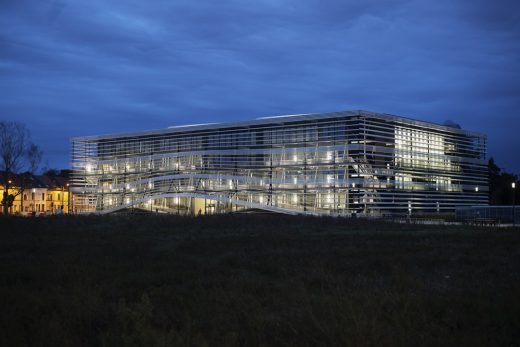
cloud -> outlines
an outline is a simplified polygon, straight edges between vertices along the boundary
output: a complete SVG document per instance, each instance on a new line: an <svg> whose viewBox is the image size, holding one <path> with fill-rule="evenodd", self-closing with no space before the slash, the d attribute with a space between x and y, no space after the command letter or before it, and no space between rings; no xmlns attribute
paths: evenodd
<svg viewBox="0 0 520 347"><path fill-rule="evenodd" d="M361 108L404 115L439 122L452 118L468 129L490 133L489 152L505 165L520 171L513 158L520 157L519 149L511 149L504 155L504 146L520 148L520 144L512 129L520 126L516 111L520 106L520 32L518 16L520 7L515 1L440 1L376 0L365 1L271 0L249 2L237 1L180 1L94 0L86 2L59 0L52 1L4 0L0 6L0 91L4 97L0 101L1 118L20 120L30 125L54 166L67 166L68 138L72 136L148 129L186 123L245 120L259 116Z"/></svg>

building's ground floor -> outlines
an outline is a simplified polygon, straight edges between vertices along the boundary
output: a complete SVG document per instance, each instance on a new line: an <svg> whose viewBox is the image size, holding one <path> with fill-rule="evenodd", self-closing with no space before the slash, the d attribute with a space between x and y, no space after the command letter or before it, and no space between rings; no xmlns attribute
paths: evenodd
<svg viewBox="0 0 520 347"><path fill-rule="evenodd" d="M263 194L238 192L234 194L209 194L201 191L191 192L159 192L153 195L139 194L127 194L120 197L110 195L106 199L100 196L96 200L102 199L107 205L100 204L100 213L110 213L125 209L139 209L154 212L187 215L201 215L227 213L251 210L261 210L280 213L293 214L346 216L358 215L363 216L404 215L411 216L435 214L453 214L457 206L461 206L471 203L475 197L455 196L450 197L445 194L431 194L427 197L420 193L388 192L383 197L373 190L369 195L364 190L356 191L344 190L326 191L318 193L297 194L299 193Z"/></svg>

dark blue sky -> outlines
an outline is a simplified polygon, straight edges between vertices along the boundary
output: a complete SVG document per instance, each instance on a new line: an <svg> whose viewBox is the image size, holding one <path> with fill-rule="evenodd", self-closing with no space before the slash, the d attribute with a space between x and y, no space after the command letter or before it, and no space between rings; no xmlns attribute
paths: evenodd
<svg viewBox="0 0 520 347"><path fill-rule="evenodd" d="M186 0L182 1L102 0L77 1L55 0L0 0L0 119L21 121L28 124L36 143L41 146L51 167L64 168L69 164L69 137L160 128L178 124L246 120L262 116L360 109L391 113L434 122L451 119L466 129L488 133L489 153L508 171L520 172L520 1L463 0L377 1L276 0L242 1Z"/></svg>

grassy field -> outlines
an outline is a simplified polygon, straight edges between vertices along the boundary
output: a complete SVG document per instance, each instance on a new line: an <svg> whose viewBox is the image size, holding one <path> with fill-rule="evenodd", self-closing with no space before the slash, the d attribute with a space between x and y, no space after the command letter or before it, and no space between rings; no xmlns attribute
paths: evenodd
<svg viewBox="0 0 520 347"><path fill-rule="evenodd" d="M513 346L520 344L520 230L483 228L404 225L368 221L264 215L213 216L197 218L141 215L135 216L37 218L0 218L0 346L329 346L350 345Z"/></svg>

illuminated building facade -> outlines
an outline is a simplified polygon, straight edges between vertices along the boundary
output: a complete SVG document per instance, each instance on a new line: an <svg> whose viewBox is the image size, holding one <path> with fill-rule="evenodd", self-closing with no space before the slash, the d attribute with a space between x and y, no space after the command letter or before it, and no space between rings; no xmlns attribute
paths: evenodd
<svg viewBox="0 0 520 347"><path fill-rule="evenodd" d="M9 208L8 213L10 214L28 216L33 215L49 215L59 213L69 213L69 207L70 199L68 178L63 176L35 175L27 174L11 175L9 179L9 187L8 194L13 196L12 204ZM0 181L0 199L4 196L5 188L4 182ZM2 209L0 209L0 214L2 213Z"/></svg>
<svg viewBox="0 0 520 347"><path fill-rule="evenodd" d="M127 208L138 208L154 211L185 214L208 214L253 209L295 214L334 215L365 215L451 213L459 206L488 204L488 191L485 135L467 131L455 126L441 125L385 114L362 111L340 112L262 118L246 122L173 127L160 130L126 134L80 137L72 139L74 208L78 212L111 212Z"/></svg>

